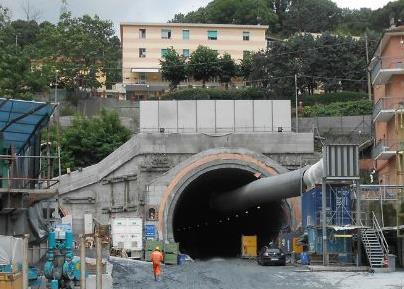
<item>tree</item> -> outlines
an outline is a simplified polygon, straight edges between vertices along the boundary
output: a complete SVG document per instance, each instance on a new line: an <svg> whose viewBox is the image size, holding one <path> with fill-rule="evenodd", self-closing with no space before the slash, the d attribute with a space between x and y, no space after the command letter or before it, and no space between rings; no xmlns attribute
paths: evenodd
<svg viewBox="0 0 404 289"><path fill-rule="evenodd" d="M290 6L292 1L290 0L268 0L268 5L271 10L277 15L280 28L281 31L283 27L283 23L287 13L287 9L288 10Z"/></svg>
<svg viewBox="0 0 404 289"><path fill-rule="evenodd" d="M254 25L259 24L270 25L271 27L275 27L277 22L277 15L269 8L267 0L214 0L205 7L200 8L185 15L181 13L175 15L171 22L207 23L236 24L249 24Z"/></svg>
<svg viewBox="0 0 404 289"><path fill-rule="evenodd" d="M364 50L364 44L363 40L356 40L348 36L336 36L329 33L324 33L319 37L314 38L311 34L296 35L285 41L274 42L268 51L258 53L253 56L252 65L253 69L249 77L253 81L254 85L264 88L272 98L283 98L287 97L294 100L294 75L298 75L298 89L301 94L313 94L315 89L319 87L323 88L326 92L333 92L341 90L362 91L366 90L366 69L367 65Z"/></svg>
<svg viewBox="0 0 404 289"><path fill-rule="evenodd" d="M340 17L341 11L333 1L329 0L293 0L284 22L284 33L288 35L298 32L312 32L317 33L325 31L332 31L336 27Z"/></svg>
<svg viewBox="0 0 404 289"><path fill-rule="evenodd" d="M161 66L162 77L170 82L170 90L174 90L180 82L186 79L186 66L185 57L181 56L171 47L167 51L160 62Z"/></svg>
<svg viewBox="0 0 404 289"><path fill-rule="evenodd" d="M248 80L251 74L253 69L252 65L253 61L253 55L250 51L249 53L246 53L240 63L239 68L239 76L241 76L244 80Z"/></svg>
<svg viewBox="0 0 404 289"><path fill-rule="evenodd" d="M34 93L40 91L49 84L46 74L38 71L33 63L34 53L32 47L36 40L39 32L38 24L34 21L29 21L17 20L12 22L8 21L8 17L3 15L5 20L0 30L0 94L7 97L27 99L32 99Z"/></svg>
<svg viewBox="0 0 404 289"><path fill-rule="evenodd" d="M226 88L227 90L229 82L231 82L232 78L236 76L237 72L237 68L236 64L229 54L228 53L224 53L220 58L219 56L219 69L218 73L219 77L221 83L225 83Z"/></svg>
<svg viewBox="0 0 404 289"><path fill-rule="evenodd" d="M203 82L203 86L205 86L205 83L218 75L219 70L218 55L217 51L216 51L204 46L198 46L198 48L192 53L189 61L189 65L188 72L195 80Z"/></svg>
<svg viewBox="0 0 404 289"><path fill-rule="evenodd" d="M63 169L70 168L74 170L79 168L88 166L99 162L115 150L130 138L130 131L121 125L117 112L102 110L100 116L90 118L86 118L77 114L73 120L72 126L63 131L61 137L61 157Z"/></svg>
<svg viewBox="0 0 404 289"><path fill-rule="evenodd" d="M21 5L21 9L22 9L25 15L26 19L27 22L34 21L38 21L41 15L41 14L40 10L36 9L36 8L31 6L31 4L30 0L25 0Z"/></svg>
<svg viewBox="0 0 404 289"><path fill-rule="evenodd" d="M1 29L10 21L10 17L8 8L4 7L1 4L0 6L0 29Z"/></svg>
<svg viewBox="0 0 404 289"><path fill-rule="evenodd" d="M91 17L87 15L77 18L72 18L71 14L67 13L62 15L57 26L45 26L42 32L40 44L44 60L42 61L54 68L58 76L58 86L66 88L80 95L84 93L87 95L102 85L99 76L103 74L107 76L107 82L109 77L114 77L120 79L119 67L121 51L119 45L119 41L114 31L112 22L102 20L97 16ZM115 73L110 73L110 71L115 70Z"/></svg>
<svg viewBox="0 0 404 289"><path fill-rule="evenodd" d="M342 9L341 20L336 29L337 34L352 35L363 35L364 32L372 28L372 19L373 11L368 8L362 8L358 10Z"/></svg>

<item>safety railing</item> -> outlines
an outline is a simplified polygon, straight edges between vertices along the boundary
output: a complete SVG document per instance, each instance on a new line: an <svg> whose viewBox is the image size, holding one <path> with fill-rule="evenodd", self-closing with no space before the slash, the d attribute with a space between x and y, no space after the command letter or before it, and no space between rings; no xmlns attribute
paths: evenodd
<svg viewBox="0 0 404 289"><path fill-rule="evenodd" d="M394 152L400 149L401 146L404 142L397 140L386 139L382 139L378 141L372 150L372 158L374 159L378 159L383 153L390 152Z"/></svg>
<svg viewBox="0 0 404 289"><path fill-rule="evenodd" d="M382 230L376 217L376 216L372 210L372 220L373 228L375 231L380 241L381 245L383 249L384 254L387 255L389 252L388 244L385 238Z"/></svg>
<svg viewBox="0 0 404 289"><path fill-rule="evenodd" d="M54 155L40 155L36 156L28 155L18 155L14 153L8 154L0 155L0 167L3 172L3 176L0 176L0 189L48 189L55 186L59 181L56 177L55 179L52 171L54 166L57 167L59 163L59 157ZM43 168L46 171L42 171Z"/></svg>
<svg viewBox="0 0 404 289"><path fill-rule="evenodd" d="M384 97L382 98L381 98L375 103L373 111L373 119L374 119L384 110L391 110L398 111L403 110L404 112L404 98L398 97Z"/></svg>
<svg viewBox="0 0 404 289"><path fill-rule="evenodd" d="M404 74L404 58L402 57L379 57L379 58L374 61L373 60L373 65L371 69L371 77L373 83L374 81L382 69L402 69Z"/></svg>

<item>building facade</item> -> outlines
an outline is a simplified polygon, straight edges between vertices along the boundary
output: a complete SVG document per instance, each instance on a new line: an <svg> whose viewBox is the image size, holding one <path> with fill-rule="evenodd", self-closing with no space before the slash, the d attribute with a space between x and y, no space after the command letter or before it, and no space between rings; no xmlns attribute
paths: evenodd
<svg viewBox="0 0 404 289"><path fill-rule="evenodd" d="M221 55L228 52L235 61L242 60L245 54L254 51L258 51L266 48L266 31L269 26L255 25L196 24L176 23L122 23L120 27L121 31L122 53L122 64L123 84L125 85L128 95L134 95L141 96L145 98L152 95L158 95L163 92L168 88L168 83L162 79L160 71L160 61L167 49L172 47L181 55L187 58L196 50L199 45L203 45L215 50ZM181 84L182 86L195 85L200 85L198 82L188 81ZM218 86L218 83L212 83L207 86Z"/></svg>
<svg viewBox="0 0 404 289"><path fill-rule="evenodd" d="M372 154L378 178L379 184L389 184L404 185L404 26L399 26L391 28L385 32L380 41L370 65L372 83L374 94L374 104L373 119L375 131L375 145Z"/></svg>

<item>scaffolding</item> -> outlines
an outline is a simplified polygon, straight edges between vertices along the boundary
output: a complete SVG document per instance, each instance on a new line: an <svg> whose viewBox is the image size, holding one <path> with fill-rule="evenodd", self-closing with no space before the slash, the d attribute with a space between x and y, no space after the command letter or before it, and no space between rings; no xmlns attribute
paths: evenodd
<svg viewBox="0 0 404 289"><path fill-rule="evenodd" d="M22 213L41 201L52 198L57 202L57 184L59 180L55 177L60 174L60 147L58 143L52 145L49 141L49 123L55 111L56 104L31 101L26 101L0 98L0 214L1 234L17 234L27 232L27 221L22 219L28 218ZM46 144L42 143L42 132L45 127L48 134ZM52 146L56 146L56 153L52 153ZM57 174L54 173L55 168L59 169Z"/></svg>

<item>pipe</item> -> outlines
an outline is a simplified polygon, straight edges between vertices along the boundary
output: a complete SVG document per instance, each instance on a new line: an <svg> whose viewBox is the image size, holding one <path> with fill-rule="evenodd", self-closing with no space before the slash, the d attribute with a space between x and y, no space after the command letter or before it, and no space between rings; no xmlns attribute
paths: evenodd
<svg viewBox="0 0 404 289"><path fill-rule="evenodd" d="M28 247L29 235L27 234L25 234L23 238L23 254L22 273L22 288L24 289L28 289Z"/></svg>
<svg viewBox="0 0 404 289"><path fill-rule="evenodd" d="M85 263L86 257L85 240L84 235L80 235L80 289L86 289L86 261Z"/></svg>
<svg viewBox="0 0 404 289"><path fill-rule="evenodd" d="M101 243L101 239L97 234L96 239L96 289L102 289L102 256Z"/></svg>
<svg viewBox="0 0 404 289"><path fill-rule="evenodd" d="M323 159L320 159L318 162L309 167L308 167L303 176L303 183L308 187L313 187L314 185L322 183L323 172L324 164Z"/></svg>
<svg viewBox="0 0 404 289"><path fill-rule="evenodd" d="M216 210L224 212L238 211L281 199L299 196L301 189L301 181L306 168L293 171L287 173L265 178L259 179L234 190L214 195L211 201L211 207Z"/></svg>
<svg viewBox="0 0 404 289"><path fill-rule="evenodd" d="M303 190L303 186L309 187L314 185L320 183L323 175L323 159L322 159L313 165L278 175L259 179L234 190L213 195L210 204L212 208L218 211L226 212L239 211L257 206L277 200L300 196L300 194Z"/></svg>

